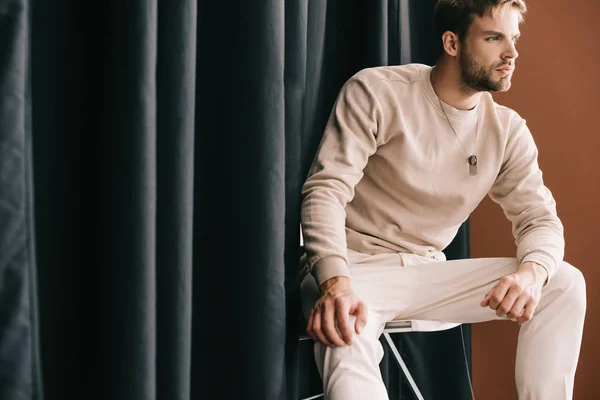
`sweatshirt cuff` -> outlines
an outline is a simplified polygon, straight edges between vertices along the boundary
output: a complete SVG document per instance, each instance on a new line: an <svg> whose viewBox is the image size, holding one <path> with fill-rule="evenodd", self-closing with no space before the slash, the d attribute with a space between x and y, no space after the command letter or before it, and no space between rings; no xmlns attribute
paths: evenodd
<svg viewBox="0 0 600 400"><path fill-rule="evenodd" d="M533 262L537 264L542 266L547 272L547 278L543 286L544 288L548 284L555 272L555 268L551 268L556 264L554 260L550 255L545 252L533 252L526 255L521 262L522 263L529 262Z"/></svg>
<svg viewBox="0 0 600 400"><path fill-rule="evenodd" d="M340 276L346 277L350 278L350 272L346 262L343 258L336 256L329 256L320 260L314 265L312 270L312 274L320 287L323 282L329 279Z"/></svg>

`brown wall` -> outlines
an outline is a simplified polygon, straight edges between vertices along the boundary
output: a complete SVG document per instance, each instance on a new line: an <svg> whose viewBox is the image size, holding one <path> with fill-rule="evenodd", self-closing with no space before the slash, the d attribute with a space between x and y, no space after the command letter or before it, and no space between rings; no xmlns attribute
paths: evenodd
<svg viewBox="0 0 600 400"><path fill-rule="evenodd" d="M597 260L600 244L600 0L527 0L529 11L518 47L520 53L511 91L495 95L496 101L514 109L526 119L540 151L539 160L546 184L552 191L557 201L559 216L565 225L566 247L565 260L579 268L586 278L588 306L581 354L575 382L575 399L600 399L600 377L598 362L600 358L600 309L599 300L600 267ZM514 365L518 325L504 322L491 322L473 326L473 375L476 399L517 399L514 384ZM509 223L498 206L486 199L471 217L471 235L472 257L514 256L515 248Z"/></svg>

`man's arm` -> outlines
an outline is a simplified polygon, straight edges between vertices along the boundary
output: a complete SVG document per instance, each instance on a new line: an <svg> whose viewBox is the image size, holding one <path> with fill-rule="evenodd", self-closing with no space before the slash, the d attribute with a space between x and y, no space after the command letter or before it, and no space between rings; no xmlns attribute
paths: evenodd
<svg viewBox="0 0 600 400"><path fill-rule="evenodd" d="M550 191L544 184L537 159L538 151L530 132L523 120L509 138L502 168L489 196L502 207L507 218L512 222L513 232L517 246L517 259L520 264L519 269L515 274L505 277L487 293L481 303L483 307L490 306L500 316L507 316L521 323L530 321L541 297L541 289L548 283L559 267L564 255L564 241L563 226L557 215L555 201Z"/></svg>
<svg viewBox="0 0 600 400"><path fill-rule="evenodd" d="M342 346L353 343L353 329L358 335L367 322L366 305L353 293L349 274L345 231L346 205L354 196L354 188L361 178L369 157L375 153L378 143L378 132L382 118L379 103L366 82L354 75L342 88L328 120L318 151L302 189L301 222L308 267L321 289L321 296L311 311L307 326L307 333L316 341L320 341L329 346ZM350 325L350 315L356 315L354 330Z"/></svg>
<svg viewBox="0 0 600 400"><path fill-rule="evenodd" d="M490 193L490 198L501 206L506 216L512 223L514 235L517 247L517 258L520 263L532 262L546 268L548 282L556 272L559 267L564 255L564 233L563 226L557 215L555 200L550 191L544 184L541 171L538 164L538 151L531 134L523 119L508 140L505 157L502 169Z"/></svg>
<svg viewBox="0 0 600 400"><path fill-rule="evenodd" d="M382 119L379 104L367 83L355 76L348 81L341 90L326 126L318 151L302 189L301 221L308 264L309 268L319 285L331 278L338 276L349 277L346 247L345 222L346 216L345 207L354 196L354 188L363 176L363 170L370 156L375 153L378 142L378 129Z"/></svg>

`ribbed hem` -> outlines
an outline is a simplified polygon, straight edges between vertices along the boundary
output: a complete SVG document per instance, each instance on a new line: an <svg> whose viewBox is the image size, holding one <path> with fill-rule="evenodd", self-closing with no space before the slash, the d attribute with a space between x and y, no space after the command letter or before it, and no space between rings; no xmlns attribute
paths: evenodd
<svg viewBox="0 0 600 400"><path fill-rule="evenodd" d="M350 278L350 272L345 260L343 258L336 256L328 256L318 261L314 266L312 270L312 274L317 282L319 286L324 282L329 279L340 276L346 277Z"/></svg>

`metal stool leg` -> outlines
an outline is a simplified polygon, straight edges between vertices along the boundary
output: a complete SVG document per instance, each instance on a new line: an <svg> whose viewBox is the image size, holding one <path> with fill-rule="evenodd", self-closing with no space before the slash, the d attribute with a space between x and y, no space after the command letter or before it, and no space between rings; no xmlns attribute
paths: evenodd
<svg viewBox="0 0 600 400"><path fill-rule="evenodd" d="M407 367L400 355L397 349L390 336L388 332L384 332L383 334L387 343L400 367L407 378L412 389L415 394L419 400L424 400L424 399L414 380Z"/></svg>

